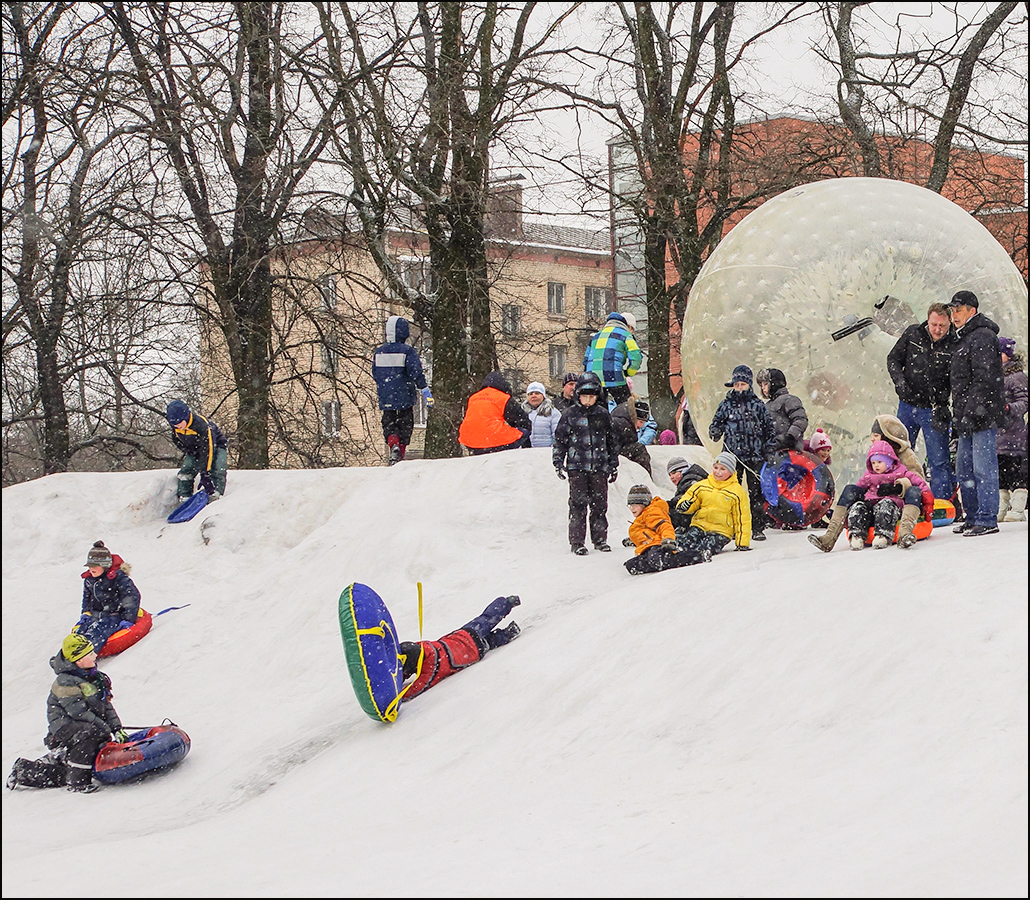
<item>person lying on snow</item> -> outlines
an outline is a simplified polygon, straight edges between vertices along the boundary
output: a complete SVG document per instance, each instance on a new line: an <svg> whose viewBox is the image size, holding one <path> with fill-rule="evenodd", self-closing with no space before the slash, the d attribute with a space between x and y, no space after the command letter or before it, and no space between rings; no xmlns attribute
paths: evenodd
<svg viewBox="0 0 1030 900"><path fill-rule="evenodd" d="M513 621L504 628L496 627L521 601L517 595L499 597L492 601L481 614L460 628L435 641L401 642L400 649L404 680L415 679L406 687L403 700L407 701L436 685L445 678L481 660L489 650L508 644L520 634L520 627Z"/></svg>
<svg viewBox="0 0 1030 900"><path fill-rule="evenodd" d="M83 582L83 594L80 618L71 632L83 635L100 651L114 632L136 625L142 596L129 576L130 568L120 556L112 554L102 541L96 541L88 552L85 565L88 571L82 573Z"/></svg>
<svg viewBox="0 0 1030 900"><path fill-rule="evenodd" d="M627 501L634 518L629 527L629 537L624 541L624 545L635 547L635 555L624 563L628 572L633 575L662 571L703 562L706 557L698 550L681 550L676 540L676 533L671 522L668 504L663 498L653 497L646 485L638 484L629 489Z"/></svg>
<svg viewBox="0 0 1030 900"><path fill-rule="evenodd" d="M110 678L96 667L97 655L94 645L83 635L72 633L64 639L61 650L49 662L57 677L51 687L47 703L48 733L44 741L51 753L39 760L17 759L7 782L7 787L12 790L19 785L34 787L53 787L67 785L69 791L90 793L98 789L92 780L94 764L99 750L109 741L125 742L127 738L119 717L111 702L112 695Z"/></svg>

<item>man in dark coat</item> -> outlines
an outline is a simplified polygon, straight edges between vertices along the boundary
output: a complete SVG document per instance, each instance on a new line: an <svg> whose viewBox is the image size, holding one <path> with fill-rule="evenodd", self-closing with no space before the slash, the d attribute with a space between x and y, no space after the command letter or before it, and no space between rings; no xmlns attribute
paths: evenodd
<svg viewBox="0 0 1030 900"><path fill-rule="evenodd" d="M775 447L777 451L793 450L802 451L804 436L808 426L808 417L801 399L788 391L786 377L781 370L774 368L760 370L756 379L766 400L766 404L772 417L775 431Z"/></svg>
<svg viewBox="0 0 1030 900"><path fill-rule="evenodd" d="M610 553L607 537L608 484L616 480L618 472L618 448L609 412L602 400L604 389L598 376L590 371L579 376L575 390L576 403L563 414L555 432L552 457L558 478L569 480L569 538L571 551L577 555L587 555L585 544L588 508L591 540L597 550Z"/></svg>
<svg viewBox="0 0 1030 900"><path fill-rule="evenodd" d="M998 533L999 479L997 459L997 429L1004 419L1005 398L998 325L978 311L978 298L973 292L964 290L955 293L950 305L952 322L955 326L958 342L953 352L950 372L953 424L958 436L956 468L966 515L965 522L953 529L967 537Z"/></svg>
<svg viewBox="0 0 1030 900"><path fill-rule="evenodd" d="M914 447L917 438L922 430L926 448L931 485L935 498L950 499L954 496L956 484L952 468L949 448L950 432L950 370L953 352L958 340L951 323L949 307L941 302L929 306L926 322L908 326L887 356L887 367L899 399L897 416L908 430L910 444Z"/></svg>
<svg viewBox="0 0 1030 900"><path fill-rule="evenodd" d="M210 500L217 500L224 494L227 480L227 439L215 423L194 412L181 400L173 400L167 405L166 418L173 430L172 438L175 445L184 455L181 467L178 473L177 496L180 501L190 498L193 494L195 480L199 474L202 488L207 491Z"/></svg>
<svg viewBox="0 0 1030 900"><path fill-rule="evenodd" d="M709 429L710 438L714 441L724 440L723 449L730 451L738 459L736 473L739 481L743 483L745 471L752 523L753 540L764 541L765 519L760 481L760 471L763 464L775 458L775 426L767 406L752 390L753 377L751 369L745 365L738 365L733 371L730 382L725 383L731 389L718 406Z"/></svg>
<svg viewBox="0 0 1030 900"><path fill-rule="evenodd" d="M383 435L388 447L390 466L402 460L410 443L414 427L414 407L421 393L428 407L433 405L433 398L426 379L420 357L415 349L407 343L410 333L409 321L400 316L389 316L385 328L385 342L376 349L373 355L372 373L376 383Z"/></svg>
<svg viewBox="0 0 1030 900"><path fill-rule="evenodd" d="M614 430L619 454L639 464L653 477L649 453L638 437L639 429L647 420L649 413L649 407L646 401L629 399L615 406L611 414L612 426Z"/></svg>

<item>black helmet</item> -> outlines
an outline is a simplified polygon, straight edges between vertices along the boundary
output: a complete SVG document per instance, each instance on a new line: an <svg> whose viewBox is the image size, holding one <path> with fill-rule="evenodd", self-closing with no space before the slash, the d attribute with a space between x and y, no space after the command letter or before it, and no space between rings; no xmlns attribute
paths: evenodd
<svg viewBox="0 0 1030 900"><path fill-rule="evenodd" d="M594 372L586 372L579 376L576 383L575 394L577 397L583 394L591 394L599 396L603 394L604 389L599 377Z"/></svg>

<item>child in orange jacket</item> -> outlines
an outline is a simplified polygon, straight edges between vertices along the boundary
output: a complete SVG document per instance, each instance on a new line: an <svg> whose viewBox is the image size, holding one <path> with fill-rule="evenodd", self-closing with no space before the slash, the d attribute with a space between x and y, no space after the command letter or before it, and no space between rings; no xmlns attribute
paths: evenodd
<svg viewBox="0 0 1030 900"><path fill-rule="evenodd" d="M652 498L650 491L644 484L631 487L627 500L634 519L629 528L629 537L624 543L635 548L635 556L623 563L631 576L691 565L704 561L703 554L694 550L681 550L676 541L676 534L671 522L667 501L659 497Z"/></svg>

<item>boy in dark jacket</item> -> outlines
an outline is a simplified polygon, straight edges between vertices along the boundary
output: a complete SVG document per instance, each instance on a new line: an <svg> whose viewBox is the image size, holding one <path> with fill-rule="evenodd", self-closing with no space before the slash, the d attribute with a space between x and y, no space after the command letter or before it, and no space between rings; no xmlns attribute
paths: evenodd
<svg viewBox="0 0 1030 900"><path fill-rule="evenodd" d="M563 415L556 429L552 454L553 463L559 478L569 480L569 539L572 552L578 555L587 555L585 544L587 511L589 507L591 541L597 550L608 553L611 549L607 542L607 499L608 483L616 481L618 470L618 450L610 415L603 402L599 402L604 390L597 374L588 371L578 378L575 393L576 402Z"/></svg>
<svg viewBox="0 0 1030 900"><path fill-rule="evenodd" d="M611 419L619 454L637 463L647 471L648 475L653 477L649 453L645 446L639 439L639 430L650 418L649 404L631 396L628 400L615 406L611 413Z"/></svg>
<svg viewBox="0 0 1030 900"><path fill-rule="evenodd" d="M127 739L120 720L111 702L111 680L96 668L97 652L91 642L81 635L72 633L66 637L58 654L49 661L56 675L47 702L48 733L44 742L52 754L40 760L17 759L7 782L8 789L18 786L49 787L67 784L70 791L90 793L98 789L92 782L93 767L100 748L111 740L123 742Z"/></svg>
<svg viewBox="0 0 1030 900"><path fill-rule="evenodd" d="M773 420L775 435L775 451L802 450L804 437L808 424L807 414L800 398L788 392L786 378L781 370L774 368L760 370L757 379L759 386Z"/></svg>
<svg viewBox="0 0 1030 900"><path fill-rule="evenodd" d="M81 616L73 631L84 636L100 651L114 632L134 626L138 618L141 597L139 591L129 576L130 568L120 556L112 555L102 541L96 541L88 553L86 563L87 571L83 573L83 592Z"/></svg>
<svg viewBox="0 0 1030 900"><path fill-rule="evenodd" d="M751 516L752 540L764 541L765 519L759 473L764 462L773 460L775 453L775 429L772 417L766 405L752 390L752 373L749 367L740 364L733 371L730 382L725 383L731 389L718 407L709 429L710 438L714 441L724 440L723 448L731 452L737 460L737 480L743 483L745 470L747 472L746 485L749 497Z"/></svg>
<svg viewBox="0 0 1030 900"><path fill-rule="evenodd" d="M173 400L166 408L166 418L173 430L172 438L175 446L185 454L178 475L177 496L180 501L188 499L193 495L195 480L199 474L202 488L208 493L210 501L218 500L225 492L227 476L227 440L215 423L194 412L181 400Z"/></svg>
<svg viewBox="0 0 1030 900"><path fill-rule="evenodd" d="M385 328L385 342L376 349L373 355L372 373L376 383L383 435L388 447L390 466L403 459L414 429L414 408L420 392L429 407L433 406L433 398L427 383L420 358L416 350L407 343L410 332L409 322L401 316L389 316Z"/></svg>
<svg viewBox="0 0 1030 900"><path fill-rule="evenodd" d="M514 621L501 630L496 627L521 601L517 594L506 597L498 597L487 606L483 613L459 629L444 636L436 641L402 642L399 648L402 659L404 681L415 676L414 681L404 689L403 701L412 699L451 675L479 661L490 650L508 644L520 634L520 627Z"/></svg>

